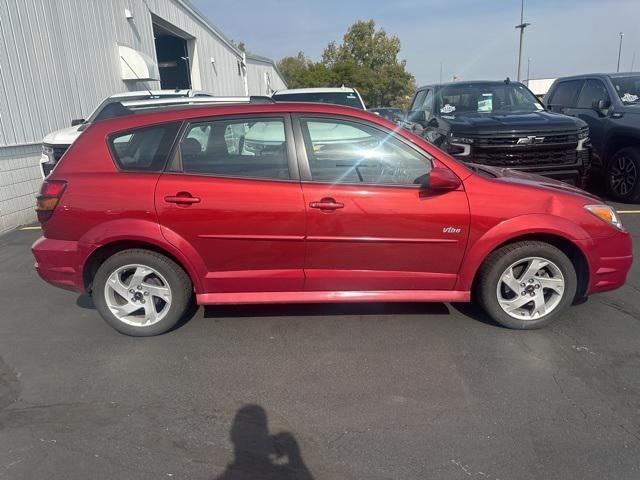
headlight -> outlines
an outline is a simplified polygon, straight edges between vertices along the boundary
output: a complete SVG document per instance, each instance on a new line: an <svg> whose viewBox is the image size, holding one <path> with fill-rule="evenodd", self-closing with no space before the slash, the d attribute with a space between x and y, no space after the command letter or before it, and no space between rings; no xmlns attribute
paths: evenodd
<svg viewBox="0 0 640 480"><path fill-rule="evenodd" d="M55 162L54 151L52 147L45 145L43 145L41 151L41 162L44 163L49 163L54 164Z"/></svg>
<svg viewBox="0 0 640 480"><path fill-rule="evenodd" d="M450 136L448 140L450 142L449 143L470 144L474 143L474 141L472 138L464 137Z"/></svg>
<svg viewBox="0 0 640 480"><path fill-rule="evenodd" d="M616 211L611 207L607 205L585 205L584 208L591 213L603 221L611 225L620 230L623 230L624 228L620 219Z"/></svg>
<svg viewBox="0 0 640 480"><path fill-rule="evenodd" d="M589 137L589 128L587 127L583 127L578 133L578 139L580 140L585 139Z"/></svg>

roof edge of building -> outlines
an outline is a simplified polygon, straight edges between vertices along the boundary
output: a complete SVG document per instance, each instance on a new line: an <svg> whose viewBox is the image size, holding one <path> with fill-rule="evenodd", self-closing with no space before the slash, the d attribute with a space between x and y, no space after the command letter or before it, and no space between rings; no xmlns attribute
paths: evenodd
<svg viewBox="0 0 640 480"><path fill-rule="evenodd" d="M282 74L279 70L276 63L273 59L248 52L244 52L230 39L217 27L209 20L207 16L200 11L192 4L190 0L175 0L180 4L191 14L202 23L230 48L241 59L243 52L248 59L270 64L276 71L286 86L286 83Z"/></svg>

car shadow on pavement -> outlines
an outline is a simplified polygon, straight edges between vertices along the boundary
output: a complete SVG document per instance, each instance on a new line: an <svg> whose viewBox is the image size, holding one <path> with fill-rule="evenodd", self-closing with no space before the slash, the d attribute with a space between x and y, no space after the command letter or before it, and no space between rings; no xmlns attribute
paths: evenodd
<svg viewBox="0 0 640 480"><path fill-rule="evenodd" d="M429 303L425 302L388 302L384 303L370 302L364 303L265 304L229 305L206 305L203 309L203 318L238 318L251 317L340 316L395 315L452 315L450 309L446 304L438 302ZM481 308L472 303L452 303L451 306L454 311L482 323L493 326L503 328L486 314ZM95 309L91 296L87 294L78 295L76 303L79 307L87 309ZM199 307L193 302L180 323L171 330L177 329L190 321L196 314Z"/></svg>
<svg viewBox="0 0 640 480"><path fill-rule="evenodd" d="M506 328L501 325L495 321L484 312L479 306L474 303L452 303L451 305L454 310L465 316L473 319L479 322L492 326L500 328Z"/></svg>
<svg viewBox="0 0 640 480"><path fill-rule="evenodd" d="M358 316L365 315L450 315L448 307L443 303L372 303L330 303L300 304L267 304L245 305L212 305L204 307L204 318L225 317L258 317L309 316L354 315Z"/></svg>
<svg viewBox="0 0 640 480"><path fill-rule="evenodd" d="M267 415L264 409L258 405L245 405L239 409L235 415L230 432L230 438L234 448L234 456L233 460L216 480L242 479L247 480L314 480L303 460L299 446L293 435L289 432L269 433Z"/></svg>
<svg viewBox="0 0 640 480"><path fill-rule="evenodd" d="M80 294L76 300L76 305L82 308L87 309L95 309L92 298L90 294L84 293L85 294Z"/></svg>

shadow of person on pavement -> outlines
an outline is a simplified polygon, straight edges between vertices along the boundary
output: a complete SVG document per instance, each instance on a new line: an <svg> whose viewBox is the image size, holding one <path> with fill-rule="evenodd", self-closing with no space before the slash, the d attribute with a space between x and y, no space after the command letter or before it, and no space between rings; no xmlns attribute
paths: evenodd
<svg viewBox="0 0 640 480"><path fill-rule="evenodd" d="M273 435L269 435L267 416L265 411L260 405L244 405L236 414L230 432L230 437L234 447L234 458L223 473L215 480L314 480L303 460L297 442L291 433L283 432Z"/></svg>

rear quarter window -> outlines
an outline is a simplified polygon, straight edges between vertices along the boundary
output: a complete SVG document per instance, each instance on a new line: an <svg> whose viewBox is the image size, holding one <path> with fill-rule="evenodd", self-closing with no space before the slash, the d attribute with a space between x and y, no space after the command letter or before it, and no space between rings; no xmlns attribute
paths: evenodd
<svg viewBox="0 0 640 480"><path fill-rule="evenodd" d="M108 142L112 157L120 170L143 172L158 172L163 170L174 143L181 123L169 123L159 125L149 126L116 133L109 136Z"/></svg>

